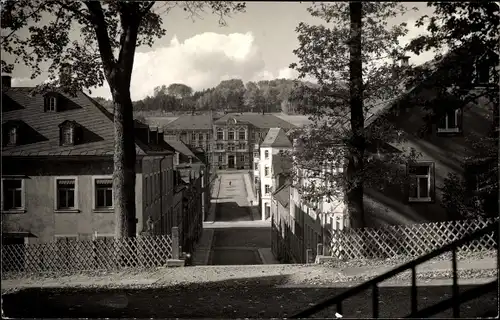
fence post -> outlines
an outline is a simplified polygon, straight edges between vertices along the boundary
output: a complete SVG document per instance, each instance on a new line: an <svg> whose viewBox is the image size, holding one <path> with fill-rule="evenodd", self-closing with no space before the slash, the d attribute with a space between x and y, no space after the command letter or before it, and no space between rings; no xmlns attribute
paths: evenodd
<svg viewBox="0 0 500 320"><path fill-rule="evenodd" d="M322 243L318 243L317 246L317 251L316 255L318 256L319 255L324 255L323 249L323 245Z"/></svg>
<svg viewBox="0 0 500 320"><path fill-rule="evenodd" d="M306 264L307 264L311 263L312 249L306 249Z"/></svg>
<svg viewBox="0 0 500 320"><path fill-rule="evenodd" d="M175 259L179 259L179 245L180 247L179 238L179 232L178 227L173 227L172 230L172 258Z"/></svg>

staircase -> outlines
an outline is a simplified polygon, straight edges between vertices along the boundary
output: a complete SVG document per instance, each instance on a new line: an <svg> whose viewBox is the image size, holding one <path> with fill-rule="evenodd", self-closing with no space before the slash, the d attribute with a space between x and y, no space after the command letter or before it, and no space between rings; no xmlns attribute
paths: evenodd
<svg viewBox="0 0 500 320"><path fill-rule="evenodd" d="M498 274L496 280L476 287L467 291L460 293L458 285L457 266L457 261L456 252L462 245L467 244L488 235L492 234L496 241L498 256L498 238L499 222L497 221L488 225L484 228L469 234L457 240L427 254L374 278L339 295L329 298L298 313L289 318L306 318L315 314L320 311L332 306L336 306L336 312L342 316L342 305L343 301L351 297L359 294L368 289L372 289L372 318L379 318L379 296L378 292L380 283L388 279L408 270L412 271L411 298L411 313L405 317L410 318L426 318L449 309L453 309L453 318L460 318L460 305L470 300L477 298L498 289ZM453 273L452 296L450 299L442 301L426 308L418 310L417 300L418 288L416 282L417 278L416 271L417 266L443 254L452 251L452 265Z"/></svg>

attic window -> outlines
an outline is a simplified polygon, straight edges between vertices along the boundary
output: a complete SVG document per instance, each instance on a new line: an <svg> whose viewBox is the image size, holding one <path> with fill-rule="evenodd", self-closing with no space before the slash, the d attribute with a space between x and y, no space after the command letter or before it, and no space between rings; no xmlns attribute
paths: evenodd
<svg viewBox="0 0 500 320"><path fill-rule="evenodd" d="M45 106L45 111L48 112L57 112L57 96L53 94L49 94L51 95L47 95L44 100Z"/></svg>
<svg viewBox="0 0 500 320"><path fill-rule="evenodd" d="M8 129L8 136L7 145L12 146L13 146L17 145L18 139L18 130L17 126L13 126Z"/></svg>
<svg viewBox="0 0 500 320"><path fill-rule="evenodd" d="M481 85L495 83L495 77L496 79L495 72L496 72L495 67L496 63L492 62L494 61L486 55L481 58L481 59L477 61L475 67L476 79L476 83Z"/></svg>
<svg viewBox="0 0 500 320"><path fill-rule="evenodd" d="M77 144L80 140L81 136L81 126L77 123L74 121L64 121L60 126L60 145L64 146L73 145Z"/></svg>

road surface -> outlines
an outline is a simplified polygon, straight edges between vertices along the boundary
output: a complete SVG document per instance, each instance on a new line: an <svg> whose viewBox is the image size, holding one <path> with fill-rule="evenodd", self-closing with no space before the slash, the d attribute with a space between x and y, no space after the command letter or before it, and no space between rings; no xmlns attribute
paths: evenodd
<svg viewBox="0 0 500 320"><path fill-rule="evenodd" d="M225 173L219 175L221 180L219 193L215 211L215 223L232 222L226 226L214 229L214 236L212 244L212 249L209 258L208 264L217 265L240 265L263 264L258 253L258 248L267 248L271 247L270 238L270 228L266 225L248 228L248 224L252 224L252 214L249 208L243 174L239 173ZM256 226L261 221L255 221Z"/></svg>
<svg viewBox="0 0 500 320"><path fill-rule="evenodd" d="M122 318L128 317L150 318L282 318L293 314L332 295L336 295L347 289L347 285L340 288L286 288L274 286L284 279L281 277L262 277L237 283L233 280L186 286L170 287L159 289L135 290L57 289L30 289L3 296L3 307L6 317L23 318ZM392 318L408 316L410 308L410 287L380 287L380 318ZM345 301L343 305L343 317L354 318L371 318L371 292L368 291ZM461 317L481 317L487 312L496 312L498 300L496 292L484 296L461 306ZM418 307L422 308L451 297L451 286L420 286L418 290ZM335 308L316 314L316 317L333 317ZM444 318L451 317L451 310L434 316ZM473 286L459 286L464 290Z"/></svg>

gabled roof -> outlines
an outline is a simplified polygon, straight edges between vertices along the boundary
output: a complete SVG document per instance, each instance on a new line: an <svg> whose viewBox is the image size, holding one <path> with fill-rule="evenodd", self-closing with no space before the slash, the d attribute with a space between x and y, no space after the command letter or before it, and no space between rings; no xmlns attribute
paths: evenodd
<svg viewBox="0 0 500 320"><path fill-rule="evenodd" d="M209 114L205 115L183 115L171 122L164 126L165 130L212 130L212 120Z"/></svg>
<svg viewBox="0 0 500 320"><path fill-rule="evenodd" d="M61 92L56 92L69 107L59 112L44 112L44 96L40 94L32 94L34 88L28 87L12 87L2 93L2 121L21 121L28 126L30 134L35 134L39 136L36 142L11 146L2 146L2 156L112 156L114 152L114 135L113 116L106 109L84 93L78 91L74 97ZM59 142L59 125L67 121L74 121L83 128L83 138L82 143L71 146L61 146ZM171 153L161 143L157 144L148 143L136 138L136 151L138 155L145 155L151 152ZM15 109L3 104L15 103Z"/></svg>
<svg viewBox="0 0 500 320"><path fill-rule="evenodd" d="M187 157L192 157L193 161L194 160L200 161L199 160L196 156L186 144L180 140L176 139L167 139L165 142L173 148L174 150Z"/></svg>
<svg viewBox="0 0 500 320"><path fill-rule="evenodd" d="M238 122L245 123L249 123L258 128L264 129L268 129L278 127L285 129L295 128L296 126L274 115L270 114L248 113L231 113L225 115L213 123L218 124L226 124L228 119L233 118Z"/></svg>
<svg viewBox="0 0 500 320"><path fill-rule="evenodd" d="M291 148L292 147L292 143L291 142L288 138L285 132L282 128L271 128L268 132L261 145L261 147L287 148Z"/></svg>
<svg viewBox="0 0 500 320"><path fill-rule="evenodd" d="M275 191L272 195L284 208L287 208L289 204L290 200L290 183L287 182Z"/></svg>

